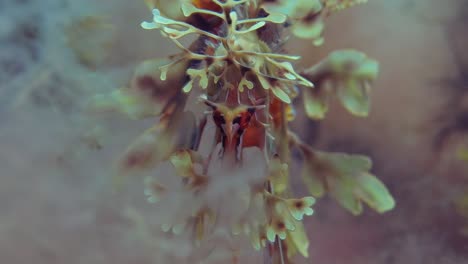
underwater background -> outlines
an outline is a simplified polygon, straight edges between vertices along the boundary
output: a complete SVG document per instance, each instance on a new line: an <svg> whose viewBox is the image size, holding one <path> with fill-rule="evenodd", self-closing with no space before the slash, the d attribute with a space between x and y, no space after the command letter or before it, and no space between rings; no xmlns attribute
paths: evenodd
<svg viewBox="0 0 468 264"><path fill-rule="evenodd" d="M141 179L127 179L125 188L116 188L112 175L116 157L125 150L128 143L150 124L152 120L134 121L109 115L104 118L86 113L85 104L93 95L124 86L129 79L136 64L145 59L165 56L175 52L176 48L156 32L146 32L138 25L151 16L142 1L110 0L93 1L41 0L0 0L0 263L70 263L142 263L175 263L161 252L185 250L183 242L158 239L159 233L147 225L164 213L147 204L141 188ZM309 41L291 40L286 49L302 56L301 66L314 64L335 49L354 48L363 51L380 62L380 73L372 92L372 109L368 118L355 118L335 103L326 119L320 122L307 120L300 111L293 124L294 130L310 143L322 150L369 155L374 163L372 172L388 186L396 201L395 209L382 215L366 210L362 216L353 216L328 198L324 198L314 207L315 215L304 220L310 239L309 259L297 259L297 263L341 264L396 264L400 263L449 264L468 263L468 90L468 2L464 0L370 0L368 4L357 6L329 18L325 32L325 44L320 47L311 46ZM257 255L241 263L260 263ZM304 192L300 182L292 182L298 192Z"/></svg>

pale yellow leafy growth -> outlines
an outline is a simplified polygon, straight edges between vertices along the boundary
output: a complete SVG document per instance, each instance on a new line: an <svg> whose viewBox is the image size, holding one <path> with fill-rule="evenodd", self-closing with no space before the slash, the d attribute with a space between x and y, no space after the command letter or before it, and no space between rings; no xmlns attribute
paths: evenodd
<svg viewBox="0 0 468 264"><path fill-rule="evenodd" d="M195 69L191 68L187 70L187 75L191 76L191 80L185 87L184 85L183 91L186 93L190 92L193 86L193 82L197 79L199 85L202 89L206 89L208 86L208 74L206 69L205 68L201 69Z"/></svg>
<svg viewBox="0 0 468 264"><path fill-rule="evenodd" d="M133 93L127 88L122 88L117 90L116 90L109 94L102 94L94 96L90 102L89 109L96 112L118 112L133 120L139 120L139 119L158 115L163 107L158 107L154 104L146 97Z"/></svg>
<svg viewBox="0 0 468 264"><path fill-rule="evenodd" d="M263 88L268 89L270 89L275 96L279 99L287 104L289 104L292 102L290 96L280 87L281 83L278 82L274 84L271 84L266 78L262 76L258 76L258 79Z"/></svg>
<svg viewBox="0 0 468 264"><path fill-rule="evenodd" d="M241 93L242 92L245 90L246 87L248 90L252 90L254 87L254 83L252 81L248 80L246 76L243 76L240 82L239 81L238 89Z"/></svg>
<svg viewBox="0 0 468 264"><path fill-rule="evenodd" d="M312 20L301 21L297 23L292 27L292 31L295 36L299 38L308 39L309 39L313 40L313 44L316 46L320 46L324 43L324 39L322 36L325 26L320 15L315 16L317 17L313 17L309 18Z"/></svg>
<svg viewBox="0 0 468 264"><path fill-rule="evenodd" d="M200 154L195 152L191 150L178 150L180 151L176 151L172 156L171 154L170 160L172 164L175 168L177 172L178 175L184 177L193 177L197 175L196 171L195 170L195 163L199 163L199 164L203 163L203 158Z"/></svg>
<svg viewBox="0 0 468 264"><path fill-rule="evenodd" d="M285 240L285 243L289 243L293 250L299 250L302 255L307 256L307 251L308 241L301 222L305 214L309 216L313 214L313 210L311 207L315 202L314 197L306 197L298 199L286 199L276 195L264 191L265 199L265 207L268 218L268 222L265 228L266 237L269 242L274 242L277 236L280 240Z"/></svg>
<svg viewBox="0 0 468 264"><path fill-rule="evenodd" d="M172 164L175 168L177 172L178 175L184 177L191 177L195 175L195 172L193 163L191 155L189 151L177 151L177 152L173 154L170 158L170 160Z"/></svg>
<svg viewBox="0 0 468 264"><path fill-rule="evenodd" d="M370 106L369 94L370 86L368 83L363 82L353 79L349 79L343 82L344 88L338 90L338 97L343 105L348 111L357 116L362 116L364 117L368 115Z"/></svg>
<svg viewBox="0 0 468 264"><path fill-rule="evenodd" d="M338 11L348 8L355 5L367 2L367 0L280 0L276 1L266 1L262 4L269 13L278 13L286 15L290 19L291 25L291 30L294 35L299 38L308 39L312 40L313 44L317 46L322 45L324 41L322 34L325 28L324 19L327 16Z"/></svg>
<svg viewBox="0 0 468 264"><path fill-rule="evenodd" d="M287 246L288 250L287 252L288 254L288 259L291 259L298 251L303 257L308 257L309 239L308 239L306 231L302 222L297 222L295 226L295 230L293 231L288 231L287 236L285 242Z"/></svg>
<svg viewBox="0 0 468 264"><path fill-rule="evenodd" d="M193 151L189 150L179 150L170 156L170 160L172 164L176 170L178 176L185 178L184 182L190 190L196 192L207 185L209 180L207 176L197 173L195 169L195 163L203 164L203 159L201 155Z"/></svg>
<svg viewBox="0 0 468 264"><path fill-rule="evenodd" d="M184 112L177 112L174 119L167 122L168 121L163 119L159 124L147 130L128 147L119 163L119 172L124 175L130 172L143 170L151 168L158 164L162 161L168 159L173 152L178 148L187 148L191 146L194 133L196 133L196 127L194 113Z"/></svg>
<svg viewBox="0 0 468 264"><path fill-rule="evenodd" d="M316 119L322 119L327 111L329 98L335 94L345 108L354 115L364 117L368 115L370 106L369 94L371 83L376 79L379 68L378 62L369 58L363 53L353 50L340 50L332 53L325 59L318 64L304 71L303 75L316 85L316 91L304 91L304 102L307 115L311 118Z"/></svg>
<svg viewBox="0 0 468 264"><path fill-rule="evenodd" d="M328 110L328 106L330 94L325 88L318 88L314 89L303 89L303 99L305 111L308 117L312 119L324 119L325 115Z"/></svg>
<svg viewBox="0 0 468 264"><path fill-rule="evenodd" d="M146 131L129 146L121 159L119 163L119 171L125 174L130 171L138 171L150 168L157 164L168 157L172 151L173 147L171 143L171 135L167 133L163 127L159 126L152 127Z"/></svg>
<svg viewBox="0 0 468 264"><path fill-rule="evenodd" d="M272 204L271 208L267 209L271 216L267 225L265 229L267 238L270 242L274 242L277 235L280 240L286 239L287 231L291 231L295 230L295 223L297 222L292 216L287 207L287 204L283 201L276 197L268 195L266 200L278 199Z"/></svg>
<svg viewBox="0 0 468 264"><path fill-rule="evenodd" d="M122 114L131 119L139 119L158 116L169 101L177 95L184 82L185 71L189 62L182 60L174 64L167 70L163 67L170 62L168 59L155 59L145 61L138 66L133 76L129 87L125 87L106 94L98 94L91 99L88 105L88 110L92 112L117 112ZM164 80L160 77L163 76Z"/></svg>
<svg viewBox="0 0 468 264"><path fill-rule="evenodd" d="M267 239L266 233L264 228L263 228L259 225L254 225L248 232L250 239L252 245L255 250L260 250L266 246L268 240Z"/></svg>
<svg viewBox="0 0 468 264"><path fill-rule="evenodd" d="M312 195L319 197L323 196L327 191L345 208L355 215L359 214L363 211L362 204L363 202L373 209L380 213L386 212L394 207L395 203L393 198L385 186L374 176L368 172L372 165L370 159L364 156L358 155L351 155L340 153L329 153L307 150L304 152L305 160L303 171L303 179Z"/></svg>
<svg viewBox="0 0 468 264"><path fill-rule="evenodd" d="M264 3L264 6L267 11L286 15L291 20L292 26L292 33L296 36L300 38L310 39L313 40L314 44L319 45L323 42L322 34L324 27L323 18L321 13L323 8L322 3L318 0L282 0L278 1Z"/></svg>
<svg viewBox="0 0 468 264"><path fill-rule="evenodd" d="M181 6L182 4L190 2L190 0L144 0L146 4L150 10L157 9L165 16L170 18L172 19L184 21L186 18L182 11Z"/></svg>
<svg viewBox="0 0 468 264"><path fill-rule="evenodd" d="M296 37L306 39L311 39L314 45L322 45L324 41L322 34L324 30L324 20L325 16L361 3L367 2L367 0L289 0L280 0L276 1L264 1L263 4L264 8L269 12L284 14L290 19L292 32Z"/></svg>
<svg viewBox="0 0 468 264"><path fill-rule="evenodd" d="M373 175L369 173L361 173L356 179L356 189L354 189L354 196L366 203L370 207L381 214L394 208L395 202L393 198L386 187L378 178Z"/></svg>
<svg viewBox="0 0 468 264"><path fill-rule="evenodd" d="M305 198L287 199L286 201L287 207L291 214L296 220L301 221L302 221L304 215L311 216L314 212L311 206L315 204L315 199L312 197L303 197Z"/></svg>
<svg viewBox="0 0 468 264"><path fill-rule="evenodd" d="M268 89L272 91L273 95L279 99L287 104L291 104L293 98L297 96L297 94L294 89L291 89L291 84L296 83L308 87L313 87L312 83L297 73L290 62L279 62L269 58L264 59L266 63L265 65L269 72L275 72L275 78L269 77L265 77L263 73L258 74L257 77L261 85L264 89ZM258 61L261 62L262 60Z"/></svg>
<svg viewBox="0 0 468 264"><path fill-rule="evenodd" d="M284 193L287 189L289 185L289 175L288 166L286 163L282 163L279 158L273 158L270 162L268 167L269 173L269 179L274 189L274 193Z"/></svg>

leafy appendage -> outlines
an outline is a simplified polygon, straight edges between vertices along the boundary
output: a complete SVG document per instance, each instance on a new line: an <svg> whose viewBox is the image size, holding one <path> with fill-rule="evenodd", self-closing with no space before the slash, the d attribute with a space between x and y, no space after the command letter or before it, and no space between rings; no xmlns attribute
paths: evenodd
<svg viewBox="0 0 468 264"><path fill-rule="evenodd" d="M332 53L325 59L316 65L304 71L303 75L308 79L315 84L315 90L304 89L304 103L307 115L313 119L323 119L328 109L329 98L335 95L346 109L355 116L364 117L368 115L370 106L369 93L371 84L377 77L379 66L377 61L369 58L363 53L353 50L340 50Z"/></svg>
<svg viewBox="0 0 468 264"><path fill-rule="evenodd" d="M302 175L304 181L311 194L317 197L321 197L327 192L336 199L339 204L355 215L362 213L363 208L362 203L364 203L379 213L383 213L392 209L395 205L395 201L383 183L379 181L376 177L368 172L371 168L372 164L368 157L360 155L352 155L341 153L329 153L314 151L309 148L305 148L304 152L304 165Z"/></svg>

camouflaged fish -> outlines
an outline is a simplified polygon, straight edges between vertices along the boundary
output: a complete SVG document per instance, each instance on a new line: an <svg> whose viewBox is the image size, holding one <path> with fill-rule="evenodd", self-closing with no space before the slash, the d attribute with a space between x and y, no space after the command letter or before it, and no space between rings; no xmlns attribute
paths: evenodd
<svg viewBox="0 0 468 264"><path fill-rule="evenodd" d="M327 193L353 214L360 214L364 203L382 214L394 207L394 200L384 185L369 172L372 165L370 159L364 156L321 152L304 143L288 126L295 116L293 101L302 98L307 116L315 120L325 118L330 98L336 97L348 111L357 116L366 116L369 110L368 92L378 73L378 63L361 52L350 50L335 51L322 61L307 69L297 69L294 65L301 57L286 53L284 46L290 36L307 39L314 45L321 45L323 41L324 19L335 12L365 1L285 0L145 0L152 13L152 19L141 23L141 27L149 31L158 31L178 47L180 52L166 58L145 61L137 68L129 86L94 98L90 106L97 111L116 111L134 119L156 117L159 121L130 145L119 162L119 172L123 174L148 170L164 162L171 162L175 172L171 177L180 177L181 192L189 197L180 210L188 212L163 224L162 229L167 232L192 234L193 243L201 247L219 223L218 209L202 198L221 172L212 168L217 164L228 174L241 169L247 162L243 153L248 149L258 149L265 171L237 192L232 193L231 199L242 204L229 227L231 240L241 236L247 236L255 250L264 250L264 263L291 263L291 258L298 253L307 258L309 242L302 221L305 216L312 216L315 201ZM290 175L291 149L297 149L302 156L302 178L311 196L295 198L289 184ZM163 204L172 191L155 177L148 177L146 181L148 201ZM207 108L200 116L186 109L187 102L194 99ZM210 143L203 142L202 138L209 128L215 130ZM186 37L194 37L194 41L186 47L181 40ZM209 150L206 156L200 150L207 145ZM233 263L237 251L233 248Z"/></svg>

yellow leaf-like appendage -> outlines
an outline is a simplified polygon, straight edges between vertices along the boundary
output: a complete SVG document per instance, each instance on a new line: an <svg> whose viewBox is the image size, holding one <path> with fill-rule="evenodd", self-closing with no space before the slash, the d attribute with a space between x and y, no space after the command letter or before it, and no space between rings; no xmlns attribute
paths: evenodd
<svg viewBox="0 0 468 264"><path fill-rule="evenodd" d="M371 84L377 77L379 66L377 61L369 58L364 54L360 52L352 50L340 50L332 53L325 59L318 64L305 71L304 76L315 84L315 91L308 91L309 88L304 88L304 100L306 112L309 117L313 119L322 119L328 109L328 101L329 97L336 95L343 106L351 113L356 116L364 117L368 115L370 106L369 93Z"/></svg>
<svg viewBox="0 0 468 264"><path fill-rule="evenodd" d="M312 195L319 197L323 196L327 192L336 199L338 203L355 215L359 214L363 211L362 203L366 203L370 207L376 211L382 213L392 209L395 205L395 201L385 186L374 176L368 172L372 165L370 159L364 156L358 155L351 155L340 153L329 153L314 151L309 151L304 154L306 159L303 171L303 179Z"/></svg>

